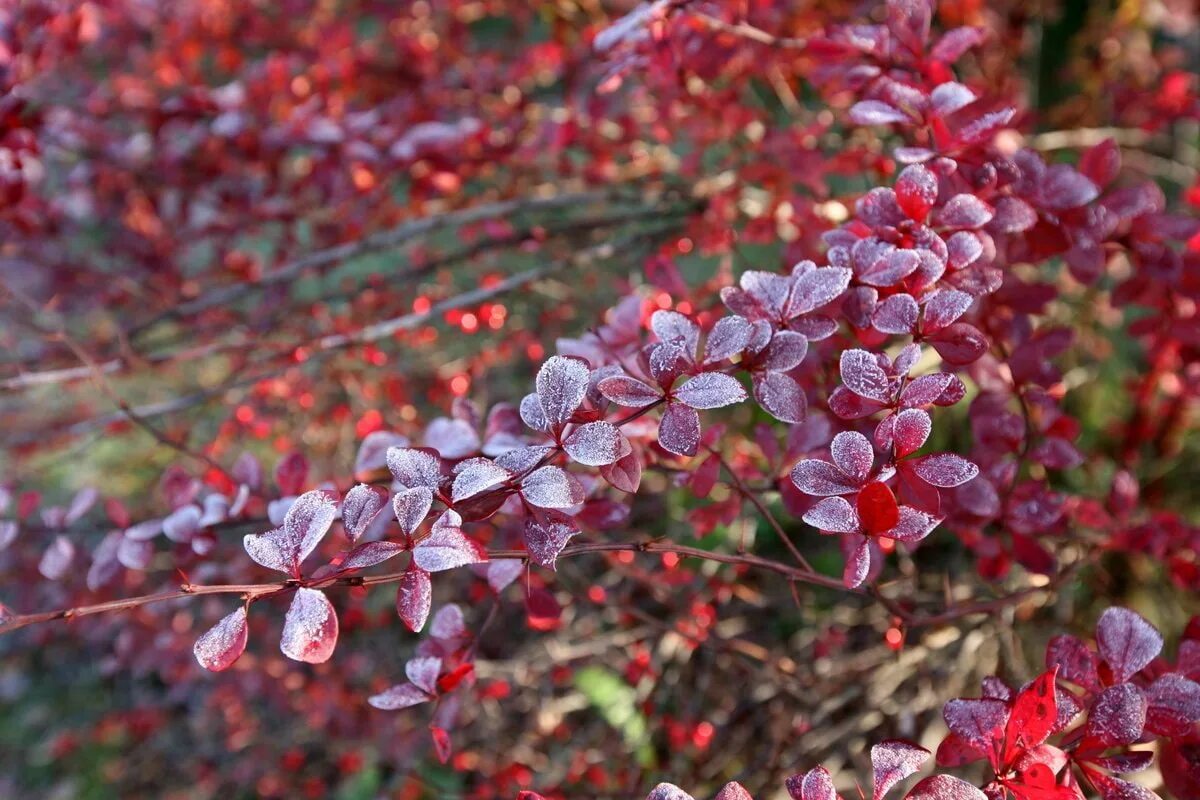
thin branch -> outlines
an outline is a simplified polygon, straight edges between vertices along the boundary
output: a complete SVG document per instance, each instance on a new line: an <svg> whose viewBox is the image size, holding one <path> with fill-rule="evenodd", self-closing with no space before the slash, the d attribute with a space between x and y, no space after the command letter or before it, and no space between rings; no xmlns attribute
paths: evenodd
<svg viewBox="0 0 1200 800"><path fill-rule="evenodd" d="M698 12L690 12L688 16L701 22L710 29L722 33L726 33L761 44L786 49L805 49L808 45L808 40L801 37L780 37L744 22L730 23L707 14Z"/></svg>

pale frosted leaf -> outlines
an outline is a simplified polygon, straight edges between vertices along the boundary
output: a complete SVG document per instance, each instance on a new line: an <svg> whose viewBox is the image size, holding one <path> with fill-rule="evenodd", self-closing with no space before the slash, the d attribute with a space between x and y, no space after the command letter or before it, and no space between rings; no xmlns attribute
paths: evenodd
<svg viewBox="0 0 1200 800"><path fill-rule="evenodd" d="M286 614L280 644L280 648L284 655L294 660L315 664L325 662L331 657L337 642L339 628L337 615L325 594L318 590L299 587Z"/></svg>
<svg viewBox="0 0 1200 800"><path fill-rule="evenodd" d="M659 443L666 450L677 455L686 456L695 455L700 441L700 421L697 411L681 403L671 402L668 406L661 419L658 433Z"/></svg>
<svg viewBox="0 0 1200 800"><path fill-rule="evenodd" d="M437 657L412 658L406 663L405 670L406 675L411 683L431 695L437 695L437 679L442 669L442 659Z"/></svg>
<svg viewBox="0 0 1200 800"><path fill-rule="evenodd" d="M203 668L215 672L223 671L232 665L244 652L247 642L248 631L246 610L243 606L226 616L196 640L193 650L196 659Z"/></svg>
<svg viewBox="0 0 1200 800"><path fill-rule="evenodd" d="M372 707L382 710L398 710L421 704L432 700L430 696L419 688L410 683L406 683L391 687L383 692L369 697L367 701Z"/></svg>
<svg viewBox="0 0 1200 800"><path fill-rule="evenodd" d="M1145 619L1129 609L1116 607L1105 610L1097 623L1096 638L1100 655L1112 669L1115 682L1124 682L1151 662L1161 651L1163 643L1161 634Z"/></svg>
<svg viewBox="0 0 1200 800"><path fill-rule="evenodd" d="M704 359L707 364L727 359L743 351L749 343L752 328L749 322L741 316L734 315L721 319L714 325L705 342Z"/></svg>
<svg viewBox="0 0 1200 800"><path fill-rule="evenodd" d="M887 375L879 365L874 355L864 350L852 349L843 352L840 358L840 372L844 385L857 395L885 404L890 402L891 394Z"/></svg>
<svg viewBox="0 0 1200 800"><path fill-rule="evenodd" d="M397 482L404 488L410 488L422 486L436 491L441 481L441 460L435 455L427 451L413 448L402 448L392 447L387 450L387 465Z"/></svg>
<svg viewBox="0 0 1200 800"><path fill-rule="evenodd" d="M534 471L523 480L521 492L528 502L538 507L561 509L578 505L583 502L586 496L582 484L572 475L559 467L546 466Z"/></svg>
<svg viewBox="0 0 1200 800"><path fill-rule="evenodd" d="M162 520L162 529L166 536L174 542L187 543L200 528L200 522L202 514L201 510L198 506L189 504L176 510Z"/></svg>
<svg viewBox="0 0 1200 800"><path fill-rule="evenodd" d="M802 518L804 522L824 532L847 533L852 533L860 531L860 522L857 513L849 502L842 497L835 496L824 498L805 513Z"/></svg>
<svg viewBox="0 0 1200 800"><path fill-rule="evenodd" d="M859 484L851 479L831 464L822 460L808 459L798 463L791 472L791 480L801 492L815 496L829 496L853 493L858 490Z"/></svg>
<svg viewBox="0 0 1200 800"><path fill-rule="evenodd" d="M466 457L479 451L481 443L475 429L464 420L440 417L433 420L428 426L424 435L424 445L439 452L443 458L454 460Z"/></svg>
<svg viewBox="0 0 1200 800"><path fill-rule="evenodd" d="M415 564L428 572L437 572L486 561L486 553L476 543L465 536L461 529L462 518L452 510L447 510L434 524L429 535L416 546L413 557Z"/></svg>
<svg viewBox="0 0 1200 800"><path fill-rule="evenodd" d="M679 341L688 353L695 353L698 346L700 330L699 326L686 316L676 311L659 309L655 311L650 317L650 325L656 336L663 342L672 341Z"/></svg>
<svg viewBox="0 0 1200 800"><path fill-rule="evenodd" d="M64 576L70 567L75 555L75 545L64 536L58 535L51 543L48 548L44 551L40 560L38 570L48 580L58 580Z"/></svg>
<svg viewBox="0 0 1200 800"><path fill-rule="evenodd" d="M446 604L435 615L430 628L430 635L437 639L450 640L462 637L466 634L465 622L462 610L457 604Z"/></svg>
<svg viewBox="0 0 1200 800"><path fill-rule="evenodd" d="M489 562L487 570L487 581L493 592L499 594L519 577L526 567L519 559L497 559Z"/></svg>
<svg viewBox="0 0 1200 800"><path fill-rule="evenodd" d="M581 425L575 428L563 443L565 451L574 461L587 466L602 466L610 464L630 453L631 447L628 441L614 425L605 421L596 421Z"/></svg>
<svg viewBox="0 0 1200 800"><path fill-rule="evenodd" d="M548 515L544 521L533 518L527 519L524 532L524 539L532 561L540 565L552 569L556 569L556 562L559 554L573 536L579 533L578 527L570 517L559 515Z"/></svg>
<svg viewBox="0 0 1200 800"><path fill-rule="evenodd" d="M451 491L452 499L455 503L493 488L509 479L512 475L508 470L492 461L484 458L476 458L466 462L462 470L456 475Z"/></svg>
<svg viewBox="0 0 1200 800"><path fill-rule="evenodd" d="M433 500L433 492L425 486L418 486L397 493L392 499L393 510L402 530L408 535L412 535L423 522L431 509Z"/></svg>
<svg viewBox="0 0 1200 800"><path fill-rule="evenodd" d="M380 564L407 550L406 545L397 542L385 541L375 541L362 544L352 550L338 568L344 571L364 569Z"/></svg>
<svg viewBox="0 0 1200 800"><path fill-rule="evenodd" d="M679 402L694 409L713 409L740 402L746 399L746 392L738 381L732 376L717 372L708 372L693 377L673 392L675 399Z"/></svg>
<svg viewBox="0 0 1200 800"><path fill-rule="evenodd" d="M297 564L301 563L317 546L326 534L337 514L337 507L331 498L323 491L315 490L300 495L284 517L283 529L295 544Z"/></svg>
<svg viewBox="0 0 1200 800"><path fill-rule="evenodd" d="M341 511L342 520L347 538L353 543L365 532L375 518L385 506L386 492L376 487L359 483L348 492L342 502Z"/></svg>
<svg viewBox="0 0 1200 800"><path fill-rule="evenodd" d="M367 472L381 469L387 466L387 452L391 447L406 448L410 443L407 437L397 433L388 431L375 431L366 435L361 443L356 456L355 467L355 473Z"/></svg>
<svg viewBox="0 0 1200 800"><path fill-rule="evenodd" d="M626 407L640 408L653 403L661 397L661 391L637 379L625 376L613 376L599 381L598 388L602 395L613 402Z"/></svg>
<svg viewBox="0 0 1200 800"><path fill-rule="evenodd" d="M871 759L873 770L873 782L874 788L872 800L882 800L883 796L897 783L918 771L931 754L924 748L902 740L887 740L871 747Z"/></svg>
<svg viewBox="0 0 1200 800"><path fill-rule="evenodd" d="M931 485L943 488L952 488L968 482L979 474L979 469L976 465L955 454L947 453L941 453L927 456L912 462L914 470L921 478Z"/></svg>
<svg viewBox="0 0 1200 800"><path fill-rule="evenodd" d="M802 388L792 377L780 372L756 372L752 376L754 395L760 406L781 421L792 424L802 423L806 417L807 401Z"/></svg>
<svg viewBox="0 0 1200 800"><path fill-rule="evenodd" d="M862 434L855 431L848 431L837 434L831 445L831 454L834 465L855 483L862 483L870 473L874 462L874 452L871 442Z"/></svg>
<svg viewBox="0 0 1200 800"><path fill-rule="evenodd" d="M589 382L590 370L582 360L556 355L548 359L542 366L536 378L537 393L544 415L552 428L559 429L568 422L585 398Z"/></svg>
<svg viewBox="0 0 1200 800"><path fill-rule="evenodd" d="M935 775L924 779L918 783L906 797L905 800L988 800L988 796L977 787L959 778L947 775Z"/></svg>
<svg viewBox="0 0 1200 800"><path fill-rule="evenodd" d="M660 783L653 788L646 798L646 800L695 800L693 796L684 791L677 786L669 783Z"/></svg>

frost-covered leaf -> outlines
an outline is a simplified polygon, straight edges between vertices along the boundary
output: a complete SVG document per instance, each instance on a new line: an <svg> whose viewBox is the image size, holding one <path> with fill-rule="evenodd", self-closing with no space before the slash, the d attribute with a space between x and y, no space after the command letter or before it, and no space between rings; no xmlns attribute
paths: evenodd
<svg viewBox="0 0 1200 800"><path fill-rule="evenodd" d="M650 317L650 326L660 341L679 341L688 353L694 353L698 347L700 328L696 323L686 316L676 311L659 309L655 311Z"/></svg>
<svg viewBox="0 0 1200 800"><path fill-rule="evenodd" d="M934 775L920 781L906 797L906 800L989 800L982 790L959 778L948 775Z"/></svg>
<svg viewBox="0 0 1200 800"><path fill-rule="evenodd" d="M831 445L831 455L834 465L855 483L860 484L867 478L873 466L874 460L874 450L867 437L855 431L846 431L836 435Z"/></svg>
<svg viewBox="0 0 1200 800"><path fill-rule="evenodd" d="M536 377L536 390L545 418L553 429L559 430L568 422L585 398L589 382L590 370L584 362L578 359L557 355L551 357L543 364Z"/></svg>
<svg viewBox="0 0 1200 800"><path fill-rule="evenodd" d="M717 372L708 372L693 377L673 392L675 400L695 409L713 409L743 401L746 397L746 392L738 381L732 376Z"/></svg>
<svg viewBox="0 0 1200 800"><path fill-rule="evenodd" d="M1096 700L1090 712L1085 730L1086 736L1106 747L1132 743L1140 737L1145 727L1148 705L1146 698L1141 689L1129 683L1119 683L1104 690Z"/></svg>
<svg viewBox="0 0 1200 800"><path fill-rule="evenodd" d="M749 343L752 329L750 323L743 317L736 315L721 318L713 327L705 343L704 356L705 363L712 363L727 359L743 351Z"/></svg>
<svg viewBox="0 0 1200 800"><path fill-rule="evenodd" d="M411 683L406 683L394 686L379 694L370 696L367 701L372 707L382 710L399 710L424 703L433 699L430 695Z"/></svg>
<svg viewBox="0 0 1200 800"><path fill-rule="evenodd" d="M331 657L337 642L339 628L337 615L323 591L303 587L298 588L286 615L280 645L282 653L293 660L316 664L325 662Z"/></svg>
<svg viewBox="0 0 1200 800"><path fill-rule="evenodd" d="M563 442L564 451L575 461L586 466L603 466L612 463L629 454L632 448L628 441L614 425L605 421L596 421L577 426Z"/></svg>
<svg viewBox="0 0 1200 800"><path fill-rule="evenodd" d="M908 218L922 222L936 202L938 194L938 179L925 165L913 164L902 170L895 184L895 193L897 202Z"/></svg>
<svg viewBox="0 0 1200 800"><path fill-rule="evenodd" d="M478 434L469 423L461 419L440 417L432 420L426 429L423 441L424 445L435 450L445 459L454 460L464 458L478 452L481 445Z"/></svg>
<svg viewBox="0 0 1200 800"><path fill-rule="evenodd" d="M889 297L875 309L872 319L872 327L883 333L905 335L914 332L919 315L918 305L911 295L901 293Z"/></svg>
<svg viewBox="0 0 1200 800"><path fill-rule="evenodd" d="M541 520L531 517L527 519L524 531L524 539L532 561L551 570L556 569L556 562L559 554L573 536L579 533L579 529L574 520L564 514L548 514Z"/></svg>
<svg viewBox="0 0 1200 800"><path fill-rule="evenodd" d="M465 622L461 608L455 604L446 604L435 615L430 627L430 635L437 639L450 640L460 638L466 634Z"/></svg>
<svg viewBox="0 0 1200 800"><path fill-rule="evenodd" d="M951 197L942 207L936 216L938 225L956 229L976 229L988 223L993 217L995 212L986 202L971 194L963 193Z"/></svg>
<svg viewBox="0 0 1200 800"><path fill-rule="evenodd" d="M167 538L180 543L187 543L199 529L202 512L198 506L190 504L179 508L162 520L162 529Z"/></svg>
<svg viewBox="0 0 1200 800"><path fill-rule="evenodd" d="M526 567L519 559L497 559L489 562L487 570L487 581L493 592L499 594L519 577Z"/></svg>
<svg viewBox="0 0 1200 800"><path fill-rule="evenodd" d="M780 372L755 372L752 377L754 397L762 408L781 421L791 424L798 424L803 422L806 416L807 402L803 389L791 376Z"/></svg>
<svg viewBox="0 0 1200 800"><path fill-rule="evenodd" d="M385 506L387 497L386 492L376 487L365 484L358 484L347 493L342 502L341 513L343 524L347 538L353 543L366 532L372 522Z"/></svg>
<svg viewBox="0 0 1200 800"><path fill-rule="evenodd" d="M388 467L396 481L404 488L423 486L436 491L441 481L441 460L431 452L422 449L392 447L387 450L386 458Z"/></svg>
<svg viewBox="0 0 1200 800"><path fill-rule="evenodd" d="M413 535L423 522L432 508L433 494L431 490L424 486L418 486L397 493L392 499L393 510L402 530L408 535Z"/></svg>
<svg viewBox="0 0 1200 800"><path fill-rule="evenodd" d="M650 791L645 800L695 800L693 796L684 791L674 784L664 783L660 783Z"/></svg>
<svg viewBox="0 0 1200 800"><path fill-rule="evenodd" d="M840 796L836 792L829 772L819 765L806 773L788 778L786 782L786 787L793 800L840 800Z"/></svg>
<svg viewBox="0 0 1200 800"><path fill-rule="evenodd" d="M657 401L661 396L661 391L643 382L629 376L613 376L602 380L598 383L597 388L603 396L613 402L623 406L637 408L643 407Z"/></svg>
<svg viewBox="0 0 1200 800"><path fill-rule="evenodd" d="M695 455L700 441L700 421L697 411L681 403L671 402L667 407L660 421L658 434L659 444L668 451L677 455L686 456Z"/></svg>
<svg viewBox="0 0 1200 800"><path fill-rule="evenodd" d="M894 444L896 458L903 458L921 448L929 437L932 427L932 421L928 413L920 409L910 408L902 411L893 418L892 437Z"/></svg>
<svg viewBox="0 0 1200 800"><path fill-rule="evenodd" d="M873 770L873 800L881 800L888 791L899 782L917 772L931 754L923 747L901 740L887 740L873 746L870 753Z"/></svg>
<svg viewBox="0 0 1200 800"><path fill-rule="evenodd" d="M822 460L808 459L798 463L791 472L791 480L801 492L815 496L827 496L849 494L858 490L859 484L851 479L831 464Z"/></svg>
<svg viewBox="0 0 1200 800"><path fill-rule="evenodd" d="M840 372L843 383L849 390L862 397L886 404L890 402L891 392L887 375L879 365L874 355L864 350L851 349L843 352L840 358Z"/></svg>
<svg viewBox="0 0 1200 800"><path fill-rule="evenodd" d="M431 608L432 594L432 587L429 573L417 566L414 560L408 567L398 583L396 599L396 611L410 631L419 632L424 626Z"/></svg>
<svg viewBox="0 0 1200 800"><path fill-rule="evenodd" d="M943 718L951 732L976 749L984 753L991 752L994 746L1002 740L1007 722L1009 711L1005 702L993 699L952 699L943 706Z"/></svg>
<svg viewBox="0 0 1200 800"><path fill-rule="evenodd" d="M1114 681L1119 683L1127 680L1151 662L1161 651L1163 643L1162 635L1141 616L1129 609L1114 607L1106 610L1099 619L1096 631L1096 639L1100 655L1113 671Z"/></svg>
<svg viewBox="0 0 1200 800"><path fill-rule="evenodd" d="M429 536L419 542L414 550L413 558L415 565L428 572L437 572L486 561L487 557L486 553L477 543L465 536L461 529L462 518L452 510L447 510L433 525Z"/></svg>
<svg viewBox="0 0 1200 800"><path fill-rule="evenodd" d="M853 506L844 497L835 496L824 498L806 512L802 518L805 523L813 526L824 532L851 533L859 531L860 525L858 515Z"/></svg>
<svg viewBox="0 0 1200 800"><path fill-rule="evenodd" d="M749 793L740 783L734 782L730 782L724 785L713 800L754 800Z"/></svg>
<svg viewBox="0 0 1200 800"><path fill-rule="evenodd" d="M980 473L976 465L955 454L941 453L923 457L912 462L914 471L924 480L931 485L943 488L952 488L968 482Z"/></svg>
<svg viewBox="0 0 1200 800"><path fill-rule="evenodd" d="M576 477L559 467L553 466L546 466L534 471L523 480L520 492L530 504L543 508L559 509L573 507L583 502L586 498L583 486Z"/></svg>
<svg viewBox="0 0 1200 800"><path fill-rule="evenodd" d="M350 551L343 562L339 565L339 569L344 571L364 569L384 562L406 551L407 547L403 543L388 541L375 541L362 544Z"/></svg>
<svg viewBox="0 0 1200 800"><path fill-rule="evenodd" d="M227 669L240 657L246 648L248 632L246 607L242 606L225 617L198 638L194 645L193 652L199 664L207 670L218 672Z"/></svg>
<svg viewBox="0 0 1200 800"><path fill-rule="evenodd" d="M513 475L506 469L487 458L474 458L460 464L451 491L452 501L456 504L460 501L491 489L507 481Z"/></svg>
<svg viewBox="0 0 1200 800"><path fill-rule="evenodd" d="M910 119L904 112L884 102L877 100L864 100L855 104L849 111L849 119L856 124L867 126L906 122Z"/></svg>

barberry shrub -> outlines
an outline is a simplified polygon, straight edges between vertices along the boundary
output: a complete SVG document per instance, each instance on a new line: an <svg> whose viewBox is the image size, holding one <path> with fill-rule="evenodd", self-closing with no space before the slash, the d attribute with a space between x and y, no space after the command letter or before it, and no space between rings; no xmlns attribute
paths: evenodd
<svg viewBox="0 0 1200 800"><path fill-rule="evenodd" d="M219 733L226 755L192 751L181 756L199 791L358 796L638 797L667 777L721 799L853 797L857 769L872 768L872 800L1200 798L1200 622L1186 622L1200 584L1200 534L1186 474L1194 448L1200 249L1199 80L1177 68L1198 25L1193 11L1164 4L1157 22L1167 43L1146 55L1126 14L1091 19L1103 89L1064 65L1087 109L1015 74L1033 28L1022 5L894 0L864 8L656 0L605 17L587 4L466 2L218 8L36 2L0 14L0 128L8 358L2 386L13 477L0 493L0 631L15 663L36 672L40 648L102 653L101 675L157 678L163 700L97 725L96 746L189 727ZM80 477L54 451L88 434L103 473ZM12 702L34 726L45 701L14 670ZM131 443L153 442L156 493L135 480ZM48 750L63 760L82 749L79 735L47 731ZM136 788L122 748L105 780ZM17 791L42 778L25 769L0 783ZM664 781L646 800L694 797Z"/></svg>

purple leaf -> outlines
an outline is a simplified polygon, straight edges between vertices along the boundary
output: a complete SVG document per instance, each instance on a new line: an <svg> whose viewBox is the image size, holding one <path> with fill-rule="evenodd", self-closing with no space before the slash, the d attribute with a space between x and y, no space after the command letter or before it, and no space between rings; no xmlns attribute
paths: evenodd
<svg viewBox="0 0 1200 800"><path fill-rule="evenodd" d="M920 257L916 251L905 249L893 249L882 256L859 274L860 282L871 286L886 287L893 286L914 273L920 267L921 261Z"/></svg>
<svg viewBox="0 0 1200 800"><path fill-rule="evenodd" d="M623 376L616 376L602 379L598 384L598 389L603 396L613 402L623 406L637 408L646 406L658 400L661 396L661 392L657 389L631 377Z"/></svg>
<svg viewBox="0 0 1200 800"><path fill-rule="evenodd" d="M1141 616L1125 608L1114 607L1106 610L1099 619L1096 631L1096 639L1100 655L1113 671L1114 682L1122 684L1150 663L1162 649L1163 641L1160 633Z"/></svg>
<svg viewBox="0 0 1200 800"><path fill-rule="evenodd" d="M423 522L431 509L433 500L433 493L428 487L418 486L397 493L392 499L394 513L404 533L411 536Z"/></svg>
<svg viewBox="0 0 1200 800"><path fill-rule="evenodd" d="M943 717L950 731L971 746L984 753L991 752L998 742L1002 741L1009 714L1007 704L1002 701L991 699L952 699L943 706Z"/></svg>
<svg viewBox="0 0 1200 800"><path fill-rule="evenodd" d="M519 406L519 415L524 424L534 430L545 433L549 433L549 425L539 399L534 392L523 397Z"/></svg>
<svg viewBox="0 0 1200 800"><path fill-rule="evenodd" d="M557 355L551 357L543 364L536 377L536 390L545 417L552 429L559 430L568 422L585 398L589 382L590 371L587 365L579 359Z"/></svg>
<svg viewBox="0 0 1200 800"><path fill-rule="evenodd" d="M406 627L413 632L419 632L424 626L431 608L432 594L432 587L429 573L412 562L406 570L398 584L396 599L396 610Z"/></svg>
<svg viewBox="0 0 1200 800"><path fill-rule="evenodd" d="M645 800L696 800L692 796L673 784L665 783L660 783L650 791Z"/></svg>
<svg viewBox="0 0 1200 800"><path fill-rule="evenodd" d="M776 332L761 357L761 367L769 371L785 372L793 369L802 362L808 352L808 341L806 337L798 333L787 330Z"/></svg>
<svg viewBox="0 0 1200 800"><path fill-rule="evenodd" d="M416 565L427 572L437 572L486 561L487 556L480 546L465 536L461 529L462 519L455 511L447 509L434 523L429 536L419 542L414 550L413 560Z"/></svg>
<svg viewBox="0 0 1200 800"><path fill-rule="evenodd" d="M564 450L574 461L587 466L604 466L615 462L631 452L632 448L628 441L614 425L605 421L597 421L584 424L575 428L563 443Z"/></svg>
<svg viewBox="0 0 1200 800"><path fill-rule="evenodd" d="M694 409L713 409L740 402L746 399L746 392L738 381L729 375L717 372L708 372L693 377L673 392L675 399L681 403Z"/></svg>
<svg viewBox="0 0 1200 800"><path fill-rule="evenodd" d="M1049 167L1042 178L1039 188L1045 207L1057 211L1075 208L1086 204L1097 198L1100 191L1093 182L1074 168L1065 164L1056 164Z"/></svg>
<svg viewBox="0 0 1200 800"><path fill-rule="evenodd" d="M903 335L912 333L916 326L919 314L919 309L915 300L909 294L898 294L887 298L876 308L872 318L872 327L883 333Z"/></svg>
<svg viewBox="0 0 1200 800"><path fill-rule="evenodd" d="M331 657L337 642L339 629L337 616L330 602L323 592L305 587L299 587L286 614L280 645L282 653L291 659L314 664L323 663Z"/></svg>
<svg viewBox="0 0 1200 800"><path fill-rule="evenodd" d="M77 521L92 508L99 496L97 490L92 487L84 487L75 494L66 511L64 519L64 525L70 525Z"/></svg>
<svg viewBox="0 0 1200 800"><path fill-rule="evenodd" d="M290 452L276 464L274 475L276 483L283 495L297 495L301 493L308 475L309 463L302 453Z"/></svg>
<svg viewBox="0 0 1200 800"><path fill-rule="evenodd" d="M860 396L886 405L891 399L891 392L887 375L879 365L874 355L864 350L852 349L842 352L840 359L840 372L843 383L851 391Z"/></svg>
<svg viewBox="0 0 1200 800"><path fill-rule="evenodd" d="M791 376L780 372L757 372L753 373L752 382L754 395L760 406L781 421L792 424L798 424L804 421L807 408L807 401L802 388Z"/></svg>
<svg viewBox="0 0 1200 800"><path fill-rule="evenodd" d="M971 325L959 322L949 326L928 340L946 362L955 365L964 365L972 363L984 354L988 348L988 341L978 329Z"/></svg>
<svg viewBox="0 0 1200 800"><path fill-rule="evenodd" d="M853 275L851 269L835 267L811 269L796 277L790 298L788 302L786 314L789 319L808 313L835 300L845 292Z"/></svg>
<svg viewBox="0 0 1200 800"><path fill-rule="evenodd" d="M1015 197L1002 197L997 200L995 208L995 215L988 229L995 232L1006 233L1020 233L1033 227L1038 221L1037 211L1025 201Z"/></svg>
<svg viewBox="0 0 1200 800"><path fill-rule="evenodd" d="M560 514L548 515L543 521L532 517L527 519L524 531L524 540L532 561L544 567L555 570L558 556L570 539L579 533L579 528L570 517Z"/></svg>
<svg viewBox="0 0 1200 800"><path fill-rule="evenodd" d="M154 549L153 544L149 541L129 538L127 534L122 537L116 553L117 560L128 569L137 570L145 570L153 557Z"/></svg>
<svg viewBox="0 0 1200 800"><path fill-rule="evenodd" d="M352 544L364 533L385 505L387 497L386 492L376 487L364 484L358 484L347 493L342 503L341 512L343 524L347 537Z"/></svg>
<svg viewBox="0 0 1200 800"><path fill-rule="evenodd" d="M612 464L600 467L600 473L610 484L621 491L632 494L637 492L640 484L642 469L642 460L639 453L631 450L629 454L623 457Z"/></svg>
<svg viewBox="0 0 1200 800"><path fill-rule="evenodd" d="M0 551L2 551L13 543L17 537L19 531L19 527L16 521L10 520L0 520Z"/></svg>
<svg viewBox="0 0 1200 800"><path fill-rule="evenodd" d="M976 262L984 254L984 247L977 234L969 231L958 231L950 236L946 241L947 255L946 260L949 267L954 270L961 270Z"/></svg>
<svg viewBox="0 0 1200 800"><path fill-rule="evenodd" d="M932 532L940 522L939 519L909 506L901 505L898 510L899 516L894 527L879 534L880 536L906 542L914 542L922 540Z"/></svg>
<svg viewBox="0 0 1200 800"><path fill-rule="evenodd" d="M1177 737L1186 735L1196 720L1200 719L1200 685L1178 674L1171 673L1159 677L1146 689L1148 703L1146 729L1165 736Z"/></svg>
<svg viewBox="0 0 1200 800"><path fill-rule="evenodd" d="M724 360L743 351L749 342L752 329L750 323L743 317L735 315L720 319L712 328L705 343L704 356L705 363L712 363Z"/></svg>
<svg viewBox="0 0 1200 800"><path fill-rule="evenodd" d="M214 672L220 672L230 667L243 653L247 643L248 633L246 608L243 606L236 609L199 637L194 644L193 652L201 667Z"/></svg>
<svg viewBox="0 0 1200 800"><path fill-rule="evenodd" d="M1132 743L1141 736L1146 724L1148 705L1146 697L1139 688L1129 683L1119 683L1104 690L1096 700L1090 712L1085 732L1086 736L1107 747Z"/></svg>
<svg viewBox="0 0 1200 800"><path fill-rule="evenodd" d="M957 379L949 373L935 373L917 377L908 383L902 391L900 397L901 406L909 407L920 407L937 403Z"/></svg>
<svg viewBox="0 0 1200 800"><path fill-rule="evenodd" d="M939 331L958 320L968 310L974 299L968 294L958 290L950 289L937 292L926 299L924 306L923 332L927 334Z"/></svg>
<svg viewBox="0 0 1200 800"><path fill-rule="evenodd" d="M521 493L529 503L538 507L555 509L568 508L578 505L584 501L586 497L583 487L575 476L556 466L545 466L528 475L522 482Z"/></svg>
<svg viewBox="0 0 1200 800"><path fill-rule="evenodd" d="M887 740L871 747L871 760L873 768L873 800L882 800L883 796L897 783L917 772L931 754L926 749L902 740Z"/></svg>
<svg viewBox="0 0 1200 800"><path fill-rule="evenodd" d="M818 766L806 773L788 778L786 782L786 787L793 800L840 800L840 796L835 791L830 774L822 767Z"/></svg>
<svg viewBox="0 0 1200 800"><path fill-rule="evenodd" d="M920 781L906 796L906 800L989 800L988 796L978 788L956 777L945 775L934 775Z"/></svg>
<svg viewBox="0 0 1200 800"><path fill-rule="evenodd" d="M350 551L338 568L343 571L358 570L368 568L384 562L405 551L407 547L402 543L389 541L374 541L362 544Z"/></svg>
<svg viewBox="0 0 1200 800"><path fill-rule="evenodd" d="M430 635L436 639L447 640L453 640L465 636L466 630L462 609L456 604L446 604L435 615L430 627Z"/></svg>
<svg viewBox="0 0 1200 800"><path fill-rule="evenodd" d="M700 421L697 411L681 403L671 402L668 406L661 419L658 433L659 443L664 449L677 455L686 456L695 455L700 441Z"/></svg>
<svg viewBox="0 0 1200 800"><path fill-rule="evenodd" d="M1098 665L1095 653L1083 642L1074 636L1066 635L1058 635L1051 639L1047 647L1045 662L1047 667L1058 666L1060 679L1069 681L1089 690L1099 687Z"/></svg>

